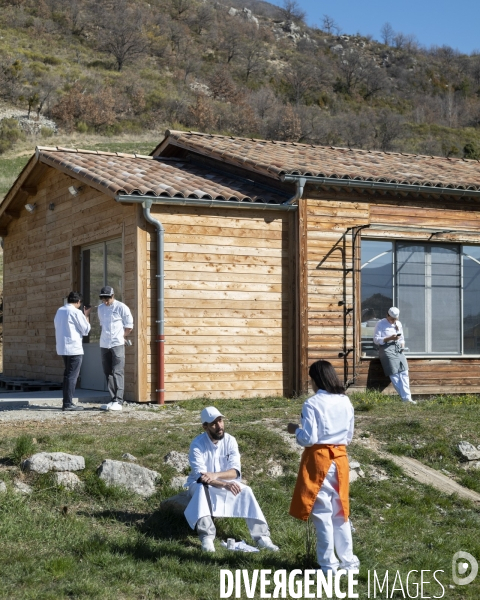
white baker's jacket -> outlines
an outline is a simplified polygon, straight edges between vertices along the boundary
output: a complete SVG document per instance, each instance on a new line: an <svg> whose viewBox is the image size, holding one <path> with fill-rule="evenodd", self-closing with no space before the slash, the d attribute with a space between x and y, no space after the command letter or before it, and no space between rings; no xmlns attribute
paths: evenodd
<svg viewBox="0 0 480 600"><path fill-rule="evenodd" d="M82 337L88 335L91 328L83 312L75 307L72 303L68 303L57 310L54 321L56 340L56 350L58 355L65 356L83 355L84 353L82 341Z"/></svg>
<svg viewBox="0 0 480 600"><path fill-rule="evenodd" d="M185 485L189 490L191 499L184 513L188 523L193 530L199 518L211 515L204 485L200 483L196 483L201 473L227 471L233 468L241 474L240 456L237 443L234 437L226 433L223 439L214 444L205 431L193 440L190 447L189 458L192 471ZM234 480L243 490L236 496L228 490L207 486L212 506L212 513L214 517L242 517L266 524L266 520L251 489L247 485L241 484L240 477Z"/></svg>
<svg viewBox="0 0 480 600"><path fill-rule="evenodd" d="M185 485L187 487L198 480L202 473L209 472L218 472L227 471L232 468L237 470L240 478L241 476L241 469L240 454L238 449L238 445L235 438L229 434L225 432L223 439L214 444L206 432L203 432L192 441L189 452L189 461L192 470Z"/></svg>
<svg viewBox="0 0 480 600"><path fill-rule="evenodd" d="M401 345L399 346L404 346L405 339L403 335L403 328L401 322L397 320L394 325L392 324L385 318L379 321L375 327L373 340L376 345L385 345L384 339L398 333L401 333L401 335L396 341Z"/></svg>
<svg viewBox="0 0 480 600"><path fill-rule="evenodd" d="M331 394L323 390L318 390L316 394L307 399L302 407L301 418L301 427L296 430L296 439L298 444L304 447L308 447L317 444L348 445L353 437L354 423L354 409L348 397L342 394Z"/></svg>
<svg viewBox="0 0 480 600"><path fill-rule="evenodd" d="M116 300L109 306L102 303L98 306L98 315L101 327L100 348L111 348L125 344L124 333L124 329L133 329L133 317L129 308L123 303Z"/></svg>

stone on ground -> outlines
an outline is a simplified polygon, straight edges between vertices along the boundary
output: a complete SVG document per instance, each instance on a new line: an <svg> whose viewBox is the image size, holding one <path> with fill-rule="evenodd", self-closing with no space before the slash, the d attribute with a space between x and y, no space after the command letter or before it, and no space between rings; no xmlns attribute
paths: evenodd
<svg viewBox="0 0 480 600"><path fill-rule="evenodd" d="M14 491L18 493L26 494L30 494L34 491L33 490L30 486L19 480L15 480L13 484L14 486Z"/></svg>
<svg viewBox="0 0 480 600"><path fill-rule="evenodd" d="M463 457L470 461L476 460L480 460L480 450L478 449L470 443L466 441L463 441L458 444L458 448Z"/></svg>
<svg viewBox="0 0 480 600"><path fill-rule="evenodd" d="M163 501L160 506L161 509L168 509L173 511L179 514L183 514L189 503L190 497L188 491L184 491Z"/></svg>
<svg viewBox="0 0 480 600"><path fill-rule="evenodd" d="M177 476L173 477L170 483L170 487L175 488L173 489L183 488L184 485L187 481L187 476Z"/></svg>
<svg viewBox="0 0 480 600"><path fill-rule="evenodd" d="M7 491L7 487L5 483L6 482L1 481L0 484L0 493L6 493Z"/></svg>
<svg viewBox="0 0 480 600"><path fill-rule="evenodd" d="M137 458L131 454L127 453L123 453L125 454L122 454L122 459L133 462L137 461Z"/></svg>
<svg viewBox="0 0 480 600"><path fill-rule="evenodd" d="M97 471L100 478L105 482L107 486L117 486L128 490L138 494L144 497L149 497L155 493L155 483L156 479L161 477L159 473L136 464L129 463L107 459L103 461Z"/></svg>
<svg viewBox="0 0 480 600"><path fill-rule="evenodd" d="M72 490L83 487L84 484L76 474L71 472L56 472L53 477L54 483L55 485L64 487L65 489Z"/></svg>
<svg viewBox="0 0 480 600"><path fill-rule="evenodd" d="M173 468L178 472L183 472L185 469L190 467L189 459L188 458L188 454L175 451L170 451L164 458L165 463Z"/></svg>
<svg viewBox="0 0 480 600"><path fill-rule="evenodd" d="M76 471L85 469L85 461L84 457L69 454L61 452L42 452L33 455L22 462L22 469L26 471L31 471L42 474L52 471L62 472L63 471Z"/></svg>

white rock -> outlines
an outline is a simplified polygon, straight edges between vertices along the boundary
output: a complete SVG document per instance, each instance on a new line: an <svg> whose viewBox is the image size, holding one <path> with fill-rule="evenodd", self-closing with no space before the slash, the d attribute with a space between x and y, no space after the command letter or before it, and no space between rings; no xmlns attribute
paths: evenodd
<svg viewBox="0 0 480 600"><path fill-rule="evenodd" d="M164 457L164 462L168 465L175 469L179 473L184 471L185 469L190 467L189 459L188 454L175 451L171 451L166 455Z"/></svg>
<svg viewBox="0 0 480 600"><path fill-rule="evenodd" d="M469 460L480 460L480 452L473 444L463 441L458 444L458 448L463 457Z"/></svg>
<svg viewBox="0 0 480 600"><path fill-rule="evenodd" d="M30 486L19 480L15 480L13 486L14 484L14 491L18 493L26 494L30 494L34 491L33 490Z"/></svg>
<svg viewBox="0 0 480 600"><path fill-rule="evenodd" d="M187 481L187 476L177 476L173 477L170 483L170 486L175 489L182 488Z"/></svg>
<svg viewBox="0 0 480 600"><path fill-rule="evenodd" d="M32 471L38 473L46 473L50 471L76 471L85 469L85 461L83 457L60 452L41 452L33 455L22 462L22 469L26 471Z"/></svg>
<svg viewBox="0 0 480 600"><path fill-rule="evenodd" d="M7 491L7 487L5 483L6 482L1 481L0 484L0 493L6 493Z"/></svg>
<svg viewBox="0 0 480 600"><path fill-rule="evenodd" d="M355 482L358 478L359 477L358 473L354 470L350 470L349 473L349 483L351 483Z"/></svg>
<svg viewBox="0 0 480 600"><path fill-rule="evenodd" d="M279 463L274 463L273 465L268 468L267 473L268 476L273 478L277 478L283 475L284 471L282 465L278 464Z"/></svg>
<svg viewBox="0 0 480 600"><path fill-rule="evenodd" d="M76 474L71 472L56 472L53 476L54 483L55 485L64 487L66 489L73 490L79 488L83 488L84 484Z"/></svg>
<svg viewBox="0 0 480 600"><path fill-rule="evenodd" d="M358 461L352 460L350 462L349 460L349 465L350 469L359 469L360 467L360 463Z"/></svg>
<svg viewBox="0 0 480 600"><path fill-rule="evenodd" d="M232 7L231 7L228 12L229 15L232 16L236 16L238 14L238 10Z"/></svg>
<svg viewBox="0 0 480 600"><path fill-rule="evenodd" d="M134 456L128 453L124 453L123 455L122 453L122 459L133 462L137 461L137 458Z"/></svg>
<svg viewBox="0 0 480 600"><path fill-rule="evenodd" d="M103 461L97 471L100 478L105 482L107 486L118 486L138 494L144 497L149 497L155 493L155 482L157 478L160 478L160 474L155 471L146 468L136 464L112 460L107 459Z"/></svg>

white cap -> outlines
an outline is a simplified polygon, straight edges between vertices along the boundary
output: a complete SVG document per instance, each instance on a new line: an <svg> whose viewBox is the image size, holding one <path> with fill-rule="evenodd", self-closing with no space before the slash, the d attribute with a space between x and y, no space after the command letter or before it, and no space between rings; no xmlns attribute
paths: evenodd
<svg viewBox="0 0 480 600"><path fill-rule="evenodd" d="M216 407L205 407L201 412L201 423L211 423L217 419L219 417L223 417L225 416L221 414Z"/></svg>
<svg viewBox="0 0 480 600"><path fill-rule="evenodd" d="M400 312L398 308L396 307L391 307L388 311L388 315L392 317L393 318L398 319Z"/></svg>

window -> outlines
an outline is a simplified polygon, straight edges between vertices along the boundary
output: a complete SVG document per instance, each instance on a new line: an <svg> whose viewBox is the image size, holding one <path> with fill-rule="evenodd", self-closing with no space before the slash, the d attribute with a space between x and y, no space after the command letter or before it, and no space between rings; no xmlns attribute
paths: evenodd
<svg viewBox="0 0 480 600"><path fill-rule="evenodd" d="M401 312L400 319L403 325L408 352L421 355L447 355L480 354L480 304L478 300L480 292L480 247L455 244L412 242L392 242L372 240L362 240L361 251L361 322L362 356L378 355L372 341L375 324L384 316L391 305L397 305Z"/></svg>
<svg viewBox="0 0 480 600"><path fill-rule="evenodd" d="M84 342L95 343L99 342L101 330L98 319L97 308L99 301L100 289L107 284L113 287L116 299L122 301L123 292L123 281L122 242L119 238L87 247L81 249L81 263L82 283L81 288L84 299L84 304L93 306L90 315L91 330L88 339L84 338Z"/></svg>

